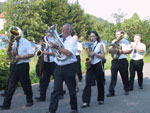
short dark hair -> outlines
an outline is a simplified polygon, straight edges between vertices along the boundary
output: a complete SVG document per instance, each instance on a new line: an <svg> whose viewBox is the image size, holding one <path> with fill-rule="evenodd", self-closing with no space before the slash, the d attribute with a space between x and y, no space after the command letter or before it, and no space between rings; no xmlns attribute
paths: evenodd
<svg viewBox="0 0 150 113"><path fill-rule="evenodd" d="M40 37L41 38L39 39L44 41L44 36Z"/></svg>
<svg viewBox="0 0 150 113"><path fill-rule="evenodd" d="M90 34L93 33L94 33L97 38L96 40L99 42L101 41L101 39L99 35L96 31L91 31Z"/></svg>

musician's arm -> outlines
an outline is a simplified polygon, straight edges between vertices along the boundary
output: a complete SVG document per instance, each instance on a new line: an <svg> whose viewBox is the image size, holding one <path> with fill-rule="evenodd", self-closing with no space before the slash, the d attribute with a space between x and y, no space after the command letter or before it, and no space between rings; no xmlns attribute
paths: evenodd
<svg viewBox="0 0 150 113"><path fill-rule="evenodd" d="M49 42L49 43L52 49L53 48L58 49L58 50L67 56L71 56L72 54L70 51L64 48L61 48L55 44L51 42Z"/></svg>
<svg viewBox="0 0 150 113"><path fill-rule="evenodd" d="M69 57L70 56L73 54L68 50L63 48L58 47L58 50L64 54Z"/></svg>
<svg viewBox="0 0 150 113"><path fill-rule="evenodd" d="M100 58L103 59L105 58L105 54L103 45L101 44L100 46L101 50L100 51L101 53L100 54L96 53L93 54Z"/></svg>
<svg viewBox="0 0 150 113"><path fill-rule="evenodd" d="M109 51L109 53L114 53L115 51L115 50L114 46L110 46Z"/></svg>
<svg viewBox="0 0 150 113"><path fill-rule="evenodd" d="M51 52L45 51L43 51L43 54L46 55L54 56L55 55Z"/></svg>
<svg viewBox="0 0 150 113"><path fill-rule="evenodd" d="M140 49L136 47L134 49L141 53L142 53L146 52L142 49Z"/></svg>
<svg viewBox="0 0 150 113"><path fill-rule="evenodd" d="M125 50L127 51L120 50L120 54L129 54L133 51L131 50Z"/></svg>

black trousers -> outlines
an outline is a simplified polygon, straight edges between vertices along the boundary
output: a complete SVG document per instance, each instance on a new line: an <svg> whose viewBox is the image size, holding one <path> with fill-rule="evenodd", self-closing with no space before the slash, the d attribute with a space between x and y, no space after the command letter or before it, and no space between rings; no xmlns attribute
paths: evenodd
<svg viewBox="0 0 150 113"><path fill-rule="evenodd" d="M116 85L117 79L117 75L119 70L121 76L124 87L124 90L127 91L129 90L129 85L128 70L128 63L127 59L119 59L121 60L116 59L114 60L112 60L111 73L111 80L109 88L109 92L112 93L116 92L115 91L114 89Z"/></svg>
<svg viewBox="0 0 150 113"><path fill-rule="evenodd" d="M81 60L80 55L78 55L76 56L77 60L77 75L80 82L82 80L82 76L81 65Z"/></svg>
<svg viewBox="0 0 150 113"><path fill-rule="evenodd" d="M52 63L44 62L43 75L44 76L40 78L40 97L42 98L46 98L46 92L49 85L50 80L51 76L51 74L52 76L55 68L55 63L54 62Z"/></svg>
<svg viewBox="0 0 150 113"><path fill-rule="evenodd" d="M134 83L135 73L137 70L138 84L141 88L143 84L143 66L144 64L143 59L139 60L135 61L137 60L131 60L130 63L130 88L133 89Z"/></svg>
<svg viewBox="0 0 150 113"><path fill-rule="evenodd" d="M20 64L11 64L10 67L10 76L8 84L8 89L6 95L4 99L3 105L6 106L10 106L11 104L12 97L16 89L16 88L18 81L20 81L25 94L26 94L26 99L28 104L28 102L33 102L32 98L33 96L31 84L29 74L29 63L24 63Z"/></svg>
<svg viewBox="0 0 150 113"><path fill-rule="evenodd" d="M77 102L76 89L75 91L76 87L75 77L76 69L76 63L72 63L65 66L61 66L63 67L56 65L56 67L54 73L54 89L52 93L51 94L51 99L50 103L49 110L51 113L55 113L57 109L60 95L61 95L62 87L62 83L64 80L68 88L70 96L70 101L71 109L73 110L77 110Z"/></svg>
<svg viewBox="0 0 150 113"><path fill-rule="evenodd" d="M91 95L91 87L93 79L92 79L94 75L97 82L97 88L98 92L97 101L104 101L104 91L103 76L102 63L100 62L96 64L95 65L91 65L91 68L87 70L86 75L86 83L85 87L83 91L82 97L82 101L85 103L89 103L88 104L90 103Z"/></svg>
<svg viewBox="0 0 150 113"><path fill-rule="evenodd" d="M103 69L103 80L105 84L106 79L105 78L105 73L104 64L106 63L106 59L102 59Z"/></svg>

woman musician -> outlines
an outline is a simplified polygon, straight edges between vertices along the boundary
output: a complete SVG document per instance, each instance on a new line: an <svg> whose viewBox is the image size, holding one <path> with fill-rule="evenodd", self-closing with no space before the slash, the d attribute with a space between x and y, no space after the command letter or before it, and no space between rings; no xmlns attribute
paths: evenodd
<svg viewBox="0 0 150 113"><path fill-rule="evenodd" d="M97 90L98 95L97 98L98 104L103 104L104 102L104 92L103 75L103 71L102 60L105 56L104 49L103 45L100 39L100 37L96 31L91 31L90 36L91 41L94 43L94 46L93 46L91 51L88 51L88 54L91 60L90 62L90 66L88 70L87 68L86 77L86 83L85 87L83 91L82 97L83 105L80 107L83 108L89 107L91 95L91 87L93 79L93 77L95 77L97 84L97 88L98 92Z"/></svg>

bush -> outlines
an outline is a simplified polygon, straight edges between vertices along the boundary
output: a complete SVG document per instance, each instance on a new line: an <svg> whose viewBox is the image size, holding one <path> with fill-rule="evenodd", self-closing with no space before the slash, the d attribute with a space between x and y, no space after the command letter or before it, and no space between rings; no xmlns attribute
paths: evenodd
<svg viewBox="0 0 150 113"><path fill-rule="evenodd" d="M6 53L5 50L0 50L0 89L3 89L6 85L9 74L9 61Z"/></svg>

